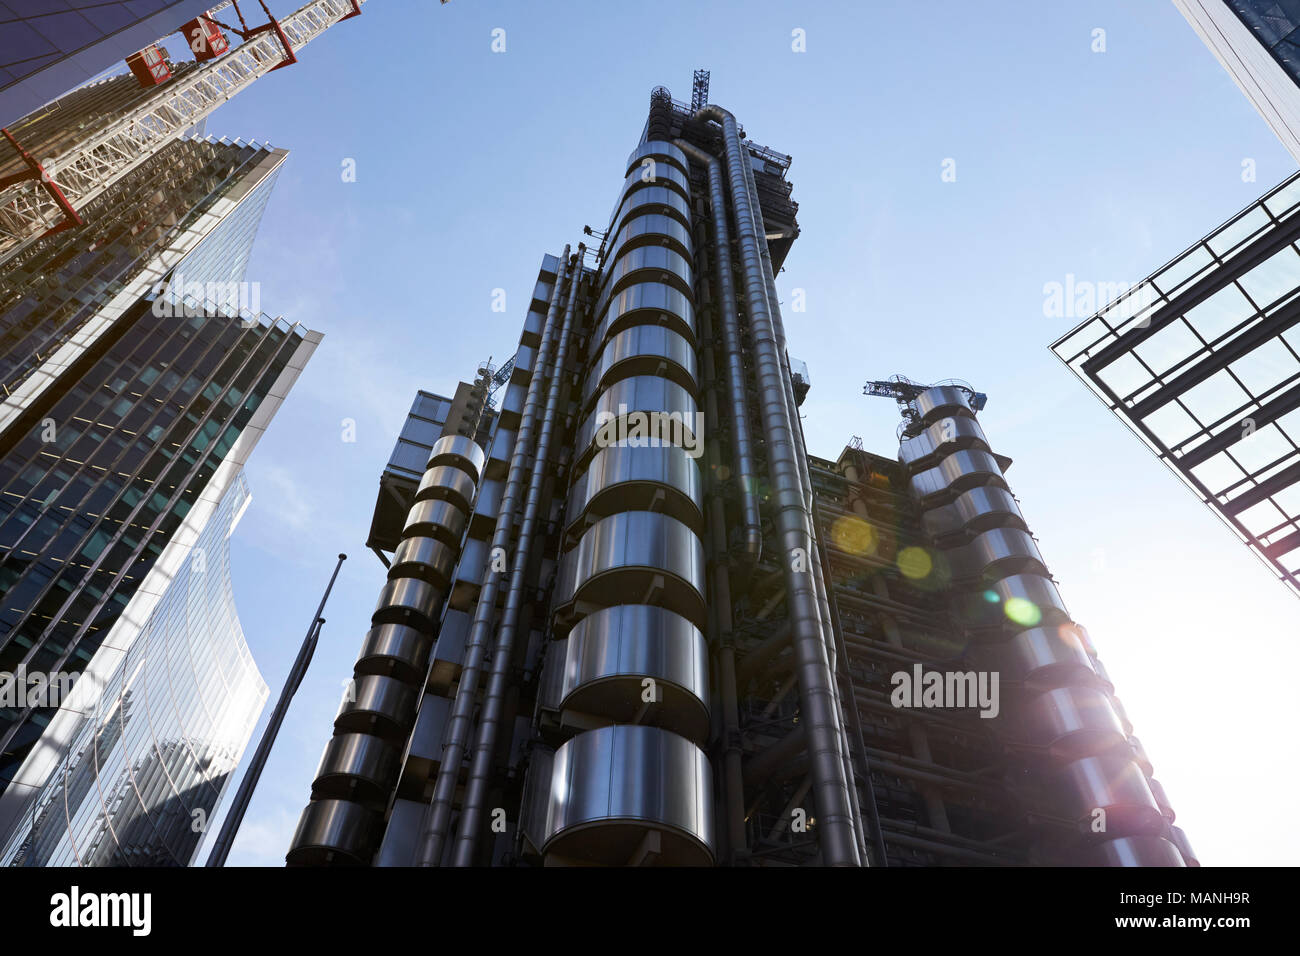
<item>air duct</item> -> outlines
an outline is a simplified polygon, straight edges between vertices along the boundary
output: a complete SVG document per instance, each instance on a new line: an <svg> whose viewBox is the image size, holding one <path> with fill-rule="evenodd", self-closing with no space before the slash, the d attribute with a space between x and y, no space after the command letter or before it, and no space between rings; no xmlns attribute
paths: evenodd
<svg viewBox="0 0 1300 956"><path fill-rule="evenodd" d="M837 718L836 696L813 572L814 556L810 511L802 489L792 426L786 401L782 363L777 351L749 189L744 171L750 159L741 144L734 116L710 104L695 114L698 121L714 120L721 125L756 361L760 403L775 501L775 518L782 550L779 560L783 567L801 699L809 741L810 766L818 818L819 842L826 865L861 865L861 859L844 758L847 747L842 725Z"/></svg>
<svg viewBox="0 0 1300 956"><path fill-rule="evenodd" d="M550 376L549 390L525 502L525 512L515 547L508 592L499 631L493 651L488 685L481 710L454 852L454 863L458 866L472 866L482 808L488 786L498 730L505 699L507 681L536 525L543 485L549 466L550 450L555 420L558 414L562 386L567 380L566 364L579 286L582 280L585 245L579 244L576 259L570 266L569 292Z"/></svg>
<svg viewBox="0 0 1300 956"><path fill-rule="evenodd" d="M713 229L714 262L724 347L726 353L728 396L730 401L736 478L740 492L746 554L752 562L761 556L762 539L745 384L742 347L731 258L731 245L721 164L715 156L679 138L674 144L690 157L707 168Z"/></svg>

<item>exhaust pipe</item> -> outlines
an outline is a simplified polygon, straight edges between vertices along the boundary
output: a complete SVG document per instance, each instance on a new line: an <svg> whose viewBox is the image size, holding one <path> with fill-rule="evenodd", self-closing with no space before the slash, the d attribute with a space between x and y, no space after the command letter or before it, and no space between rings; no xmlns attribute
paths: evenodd
<svg viewBox="0 0 1300 956"><path fill-rule="evenodd" d="M550 354L571 247L566 244L560 261L520 425L510 460L507 482L494 527L492 544L484 571L459 682L448 727L433 797L427 812L416 859L418 866L439 866L450 820L453 799L469 735L470 723L502 575L494 569L494 555L507 553L525 466L538 412L538 405L545 372L550 363Z"/></svg>

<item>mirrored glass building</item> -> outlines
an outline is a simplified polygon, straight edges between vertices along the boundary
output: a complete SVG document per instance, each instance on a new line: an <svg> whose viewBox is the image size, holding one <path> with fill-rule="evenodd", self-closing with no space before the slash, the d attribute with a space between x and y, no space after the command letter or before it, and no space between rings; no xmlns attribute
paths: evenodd
<svg viewBox="0 0 1300 956"><path fill-rule="evenodd" d="M1300 0L1174 0L1175 4L1291 154L1300 162Z"/></svg>
<svg viewBox="0 0 1300 956"><path fill-rule="evenodd" d="M0 672L106 676L115 669L260 438L322 336L304 327L248 308L258 287L244 280L249 251L285 151L249 144L189 138L171 143L96 200L98 211L83 228L46 236L4 264L0 279L0 627ZM56 704L27 701L0 705L0 835L9 832L64 755L80 715Z"/></svg>
<svg viewBox="0 0 1300 956"><path fill-rule="evenodd" d="M0 126L5 126L125 59L150 44L177 31L185 23L216 4L211 0L61 0L53 3L24 2L0 5ZM175 46L184 46L181 36L172 37Z"/></svg>
<svg viewBox="0 0 1300 956"><path fill-rule="evenodd" d="M243 472L237 475L139 633L121 655L115 669L70 706L82 708L65 753L0 850L0 866L186 866L192 862L269 693L245 644L231 588L229 539L250 500ZM86 674L81 680L96 682L102 678Z"/></svg>

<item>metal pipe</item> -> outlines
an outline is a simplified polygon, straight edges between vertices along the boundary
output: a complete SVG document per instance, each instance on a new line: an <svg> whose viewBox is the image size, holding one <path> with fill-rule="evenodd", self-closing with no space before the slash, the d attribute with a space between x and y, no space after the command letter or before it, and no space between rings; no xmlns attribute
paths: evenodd
<svg viewBox="0 0 1300 956"><path fill-rule="evenodd" d="M564 317L551 370L548 394L525 500L525 512L516 543L506 601L492 656L491 669L480 716L454 850L454 866L472 866L483 804L490 780L493 756L506 692L509 669L538 515L543 483L546 476L553 430L562 382L567 379L565 367L586 245L579 243L576 262L572 266Z"/></svg>
<svg viewBox="0 0 1300 956"><path fill-rule="evenodd" d="M727 378L732 420L734 461L741 498L746 556L754 563L761 557L762 538L753 453L746 397L743 358L731 257L731 246L721 165L716 157L684 140L678 139L673 143L690 157L707 168L713 229L714 265L717 282L723 339L727 362Z"/></svg>
<svg viewBox="0 0 1300 956"><path fill-rule="evenodd" d="M814 493L807 461L807 453L797 401L793 389L793 378L788 356L784 331L764 221L751 162L746 161L743 166L747 186L754 200L751 205L755 231L762 240L759 244L760 258L768 301L768 312L782 369L783 394L792 430L797 430L796 464L806 509L812 519L811 558L812 571L832 679L832 691L836 718L843 734L847 731L837 666L839 649L833 637L834 630L823 572L823 559L819 544ZM867 850L856 784L853 775L851 746L845 737L841 754L849 787L849 794L855 833L863 860L867 861Z"/></svg>
<svg viewBox="0 0 1300 956"><path fill-rule="evenodd" d="M340 552L336 565L296 657L288 673L279 698L229 809L206 863L207 868L224 866L255 789L292 700L312 659L324 620L321 616L346 554Z"/></svg>
<svg viewBox="0 0 1300 956"><path fill-rule="evenodd" d="M452 810L452 803L469 734L471 718L502 575L497 569L494 555L506 555L514 523L513 518L538 412L538 403L551 349L570 249L566 243L558 268L539 347L510 461L506 486L495 523L492 543L483 573L459 682L447 731L432 800L427 811L416 859L418 866L439 866Z"/></svg>
<svg viewBox="0 0 1300 956"><path fill-rule="evenodd" d="M811 566L814 553L809 509L802 492L792 427L785 399L785 389L767 297L751 199L745 173L748 157L740 142L735 116L710 104L695 114L700 121L713 120L721 124L756 361L760 402L775 501L775 520L781 547L793 643L798 663L801 704L804 712L819 823L819 845L826 865L857 866L862 864L843 755L846 748L842 724L836 719L836 696Z"/></svg>
<svg viewBox="0 0 1300 956"><path fill-rule="evenodd" d="M727 524L721 484L715 469L709 469L711 477L708 505L714 589L711 603L713 630L709 638L715 649L718 663L717 680L721 705L721 725L719 747L722 752L723 773L719 780L722 790L722 815L725 820L726 858L733 866L749 853L744 797L742 765L743 748L741 740L731 593L730 564L727 555ZM716 365L713 349L713 310L705 309L698 312L701 325L701 362L707 421L719 421ZM709 436L708 454L713 463L721 460L719 435L714 429ZM707 297L708 289L706 285L699 290L701 298ZM699 242L695 248L702 249L705 243Z"/></svg>
<svg viewBox="0 0 1300 956"><path fill-rule="evenodd" d="M751 162L746 161L743 166L747 187L753 200L750 205L755 233L761 240L758 244L770 319L782 370L783 395L789 420L796 435L796 464L804 503L811 520L811 568L832 680L831 686L836 720L843 734L848 734L838 672L839 643L832 638L835 631L823 573L823 558L818 536L820 528L816 518L815 498L807 461L807 451L793 386L792 371L789 364L783 325L763 216ZM845 735L842 739L841 757L848 787L854 832L862 860L866 864L868 857L858 793L853 771L851 744Z"/></svg>

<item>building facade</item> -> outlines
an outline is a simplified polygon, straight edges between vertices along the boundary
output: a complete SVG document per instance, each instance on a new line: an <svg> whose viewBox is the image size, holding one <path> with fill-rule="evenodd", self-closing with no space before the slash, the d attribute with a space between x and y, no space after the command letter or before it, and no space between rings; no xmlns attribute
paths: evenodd
<svg viewBox="0 0 1300 956"><path fill-rule="evenodd" d="M656 90L641 142L616 172L621 185L598 247L545 256L489 441L448 434L433 445L411 499L376 608L286 860L292 865L886 865L1047 864L1182 865L1196 862L1085 631L1071 620L1006 482L1007 458L994 454L961 387L917 388L906 396L898 455L848 448L834 461L807 454L798 409L810 377L791 363L774 279L799 231L785 156L745 138L734 116L717 106L680 104Z"/></svg>
<svg viewBox="0 0 1300 956"><path fill-rule="evenodd" d="M242 472L236 476L135 640L126 648L102 686L89 688L64 755L0 849L0 866L187 866L192 862L269 693L246 646L235 607L230 574L229 539L251 498Z"/></svg>
<svg viewBox="0 0 1300 956"><path fill-rule="evenodd" d="M8 126L12 121L37 109L158 40L173 33L174 46L183 51L185 42L177 32L181 26L216 4L209 0L65 0L56 4L13 3L0 8L0 126Z"/></svg>
<svg viewBox="0 0 1300 956"><path fill-rule="evenodd" d="M103 210L85 229L46 237L6 264L0 312L3 400L0 404L0 673L59 674L61 679L92 673L102 684L130 647L321 339L318 333L267 315L230 307L229 288L242 293L249 250L284 151L249 145L188 139L171 143L99 200ZM82 715L65 702L29 701L0 706L0 834L22 818L68 748Z"/></svg>
<svg viewBox="0 0 1300 956"><path fill-rule="evenodd" d="M1295 0L1174 0L1175 4L1291 154L1300 162L1300 31L1300 3Z"/></svg>
<svg viewBox="0 0 1300 956"><path fill-rule="evenodd" d="M389 560L385 553L394 551L400 541L407 513L437 440L448 435L463 435L484 446L489 440L496 412L486 403L491 385L491 370L485 367L474 383L459 382L452 397L424 391L418 392L396 442L388 464L381 475L380 486L366 545L387 565Z"/></svg>

